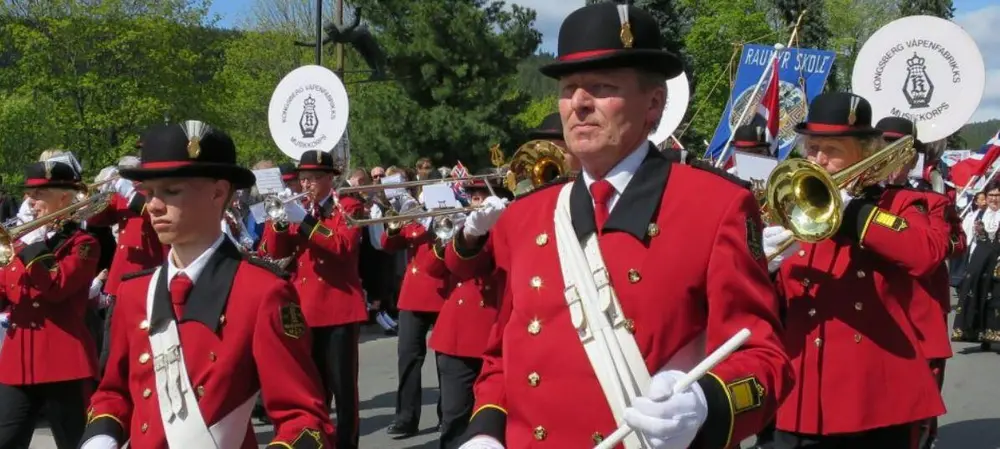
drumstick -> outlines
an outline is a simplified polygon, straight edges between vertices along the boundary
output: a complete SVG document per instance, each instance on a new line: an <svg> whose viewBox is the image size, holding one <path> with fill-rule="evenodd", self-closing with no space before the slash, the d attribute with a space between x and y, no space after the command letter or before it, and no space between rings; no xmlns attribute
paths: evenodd
<svg viewBox="0 0 1000 449"><path fill-rule="evenodd" d="M687 389L723 360L747 341L751 334L749 329L743 328L706 358L687 373L684 378L673 385L672 394L678 394ZM618 429L600 443L593 449L611 449L622 442L633 430L627 424L623 424Z"/></svg>

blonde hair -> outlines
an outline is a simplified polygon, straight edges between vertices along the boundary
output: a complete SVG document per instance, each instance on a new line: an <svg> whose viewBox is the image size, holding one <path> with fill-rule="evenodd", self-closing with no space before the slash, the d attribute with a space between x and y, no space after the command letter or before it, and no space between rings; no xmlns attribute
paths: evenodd
<svg viewBox="0 0 1000 449"><path fill-rule="evenodd" d="M62 155L68 153L68 151L60 149L56 149L48 149L43 151L38 160L43 162L52 158L56 156Z"/></svg>
<svg viewBox="0 0 1000 449"><path fill-rule="evenodd" d="M389 166L385 171L385 176L390 177L388 176L393 176L397 174L402 174L404 178L406 178L406 174L404 170L396 166Z"/></svg>

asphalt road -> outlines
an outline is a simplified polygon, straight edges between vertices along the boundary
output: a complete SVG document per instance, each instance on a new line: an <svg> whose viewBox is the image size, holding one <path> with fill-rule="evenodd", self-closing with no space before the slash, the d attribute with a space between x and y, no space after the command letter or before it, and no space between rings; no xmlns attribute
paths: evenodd
<svg viewBox="0 0 1000 449"><path fill-rule="evenodd" d="M949 412L940 419L939 442L936 449L1000 449L1000 352L981 353L977 344L952 344L956 355L947 363L944 396ZM385 337L373 331L363 337L360 356L361 447L375 449L425 449L436 448L437 433L432 430L437 421L435 407L437 384L432 355L429 355L423 370L423 407L420 426L422 430L417 436L399 441L386 434L385 430L393 419L396 383L396 337ZM36 430L30 449L56 449L48 429L43 425ZM259 441L265 443L272 437L268 426L257 427ZM873 398L873 400L891 400L891 398Z"/></svg>

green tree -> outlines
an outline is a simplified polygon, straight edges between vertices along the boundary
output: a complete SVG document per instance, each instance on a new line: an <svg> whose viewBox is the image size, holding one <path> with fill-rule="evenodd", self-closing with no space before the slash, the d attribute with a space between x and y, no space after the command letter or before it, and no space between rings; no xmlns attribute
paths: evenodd
<svg viewBox="0 0 1000 449"><path fill-rule="evenodd" d="M550 95L545 97L533 100L524 111L517 115L516 119L518 124L524 128L529 129L538 127L546 116L558 111L558 98L554 95Z"/></svg>
<svg viewBox="0 0 1000 449"><path fill-rule="evenodd" d="M899 5L902 16L921 15L929 15L947 19L953 18L954 14L953 0L900 0Z"/></svg>
<svg viewBox="0 0 1000 449"><path fill-rule="evenodd" d="M896 1L870 0L827 0L825 6L830 32L827 49L835 52L837 56L835 68L838 69L830 75L837 79L832 85L839 86L850 86L855 60L860 49L870 36L881 27L896 19L900 16L899 7Z"/></svg>
<svg viewBox="0 0 1000 449"><path fill-rule="evenodd" d="M825 7L825 0L774 0L774 5L781 19L781 24L789 30L794 27L803 11L806 11L801 22L797 37L797 46L808 48L825 49L829 47L830 32ZM828 90L835 91L840 89L837 78L833 77L827 82Z"/></svg>

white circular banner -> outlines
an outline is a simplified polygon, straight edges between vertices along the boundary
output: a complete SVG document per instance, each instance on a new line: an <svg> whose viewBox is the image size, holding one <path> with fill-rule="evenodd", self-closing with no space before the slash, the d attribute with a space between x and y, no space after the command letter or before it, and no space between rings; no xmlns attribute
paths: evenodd
<svg viewBox="0 0 1000 449"><path fill-rule="evenodd" d="M346 131L349 114L349 101L345 85L334 72L324 67L315 65L308 65L297 68L284 77L278 85L271 97L268 114L268 122L271 135L275 143L282 152L295 160L299 160L304 152L314 150L329 151L335 148Z"/></svg>
<svg viewBox="0 0 1000 449"><path fill-rule="evenodd" d="M852 92L867 99L872 105L874 122L889 116L904 117L917 123L917 139L926 142L944 139L965 125L976 110L983 94L985 83L985 69L981 53L972 38L959 25L947 20L930 16L910 16L893 21L880 29L867 40L857 56L852 75Z"/></svg>
<svg viewBox="0 0 1000 449"><path fill-rule="evenodd" d="M665 107L656 130L650 134L649 139L654 144L658 146L662 145L677 128L683 120L690 100L690 89L688 80L685 73L682 73L666 82L667 92L667 98Z"/></svg>

